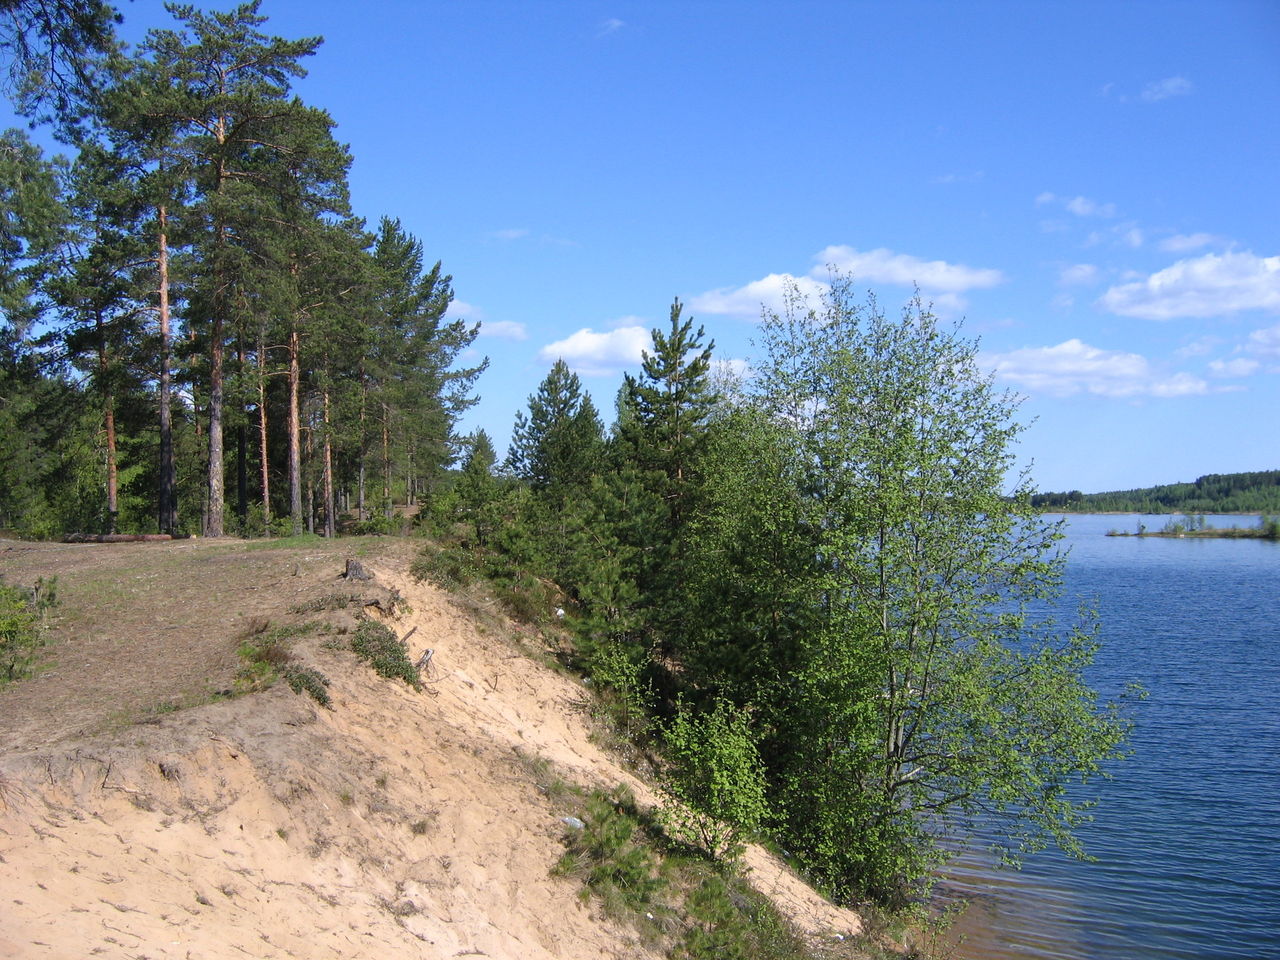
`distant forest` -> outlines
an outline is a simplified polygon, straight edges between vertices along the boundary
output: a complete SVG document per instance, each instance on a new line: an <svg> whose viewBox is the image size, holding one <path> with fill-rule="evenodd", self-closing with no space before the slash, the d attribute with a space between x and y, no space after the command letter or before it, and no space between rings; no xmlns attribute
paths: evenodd
<svg viewBox="0 0 1280 960"><path fill-rule="evenodd" d="M1033 506L1046 511L1078 512L1189 513L1280 513L1280 470L1225 474L1211 474L1200 477L1190 483L1176 483L1145 488L1086 494L1076 491L1061 493L1041 493L1033 496Z"/></svg>

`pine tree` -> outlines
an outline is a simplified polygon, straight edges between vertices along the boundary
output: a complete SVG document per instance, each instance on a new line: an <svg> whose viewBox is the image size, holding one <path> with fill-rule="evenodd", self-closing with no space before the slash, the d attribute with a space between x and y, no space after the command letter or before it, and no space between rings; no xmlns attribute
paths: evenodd
<svg viewBox="0 0 1280 960"><path fill-rule="evenodd" d="M571 491L584 489L599 469L603 443L603 425L589 395L584 392L579 378L562 359L558 359L528 402L528 415L517 413L507 464L516 476L528 482L535 491L546 495L558 505Z"/></svg>
<svg viewBox="0 0 1280 960"><path fill-rule="evenodd" d="M135 266L146 254L132 228L134 186L118 159L92 142L83 146L71 173L71 206L75 218L62 243L62 270L48 285L63 321L59 336L68 358L83 370L99 399L104 443L105 498L102 527L107 534L116 532L120 511L120 450L117 408L127 390L143 396L142 378L151 365L144 345L145 289L139 286ZM129 471L136 474L147 468L145 464L134 463Z"/></svg>
<svg viewBox="0 0 1280 960"><path fill-rule="evenodd" d="M64 449L73 431L68 412L77 397L33 340L33 329L49 307L42 286L53 270L56 247L68 215L62 201L58 169L23 132L11 130L0 136L0 527L38 534L52 532L57 526L53 508L57 487L66 477Z"/></svg>
<svg viewBox="0 0 1280 960"><path fill-rule="evenodd" d="M489 364L487 358L472 367L456 367L460 355L475 341L479 328L459 320L447 321L446 314L453 297L452 278L443 272L440 261L425 269L422 242L405 231L399 220L382 219L373 252L375 305L373 341L365 370L365 420L375 428L365 445L380 451L383 509L389 518L397 465L404 484L406 500L412 504L420 491L431 488L454 457L454 429L459 417L479 400L472 393L476 380Z"/></svg>
<svg viewBox="0 0 1280 960"><path fill-rule="evenodd" d="M614 518L621 541L631 547L632 566L625 571L641 597L649 630L669 642L682 618L679 599L684 578L680 560L681 535L691 509L697 463L706 438L708 418L717 400L710 383L710 363L715 342L704 345L705 331L701 326L694 333L692 319L682 319L682 305L677 298L671 305L669 331L652 330L653 350L644 352L640 377L626 376L620 398L618 426L613 446L615 473L632 473L640 484L633 497L647 497L651 502L650 512L660 515L658 521L638 527L630 516L637 508Z"/></svg>
<svg viewBox="0 0 1280 960"><path fill-rule="evenodd" d="M225 504L224 420L227 339L236 322L244 281L254 259L249 244L262 232L258 209L264 194L254 168L262 166L262 154L273 150L271 135L292 123L306 124L313 117L299 101L288 99L290 79L304 75L300 61L318 48L319 39L287 40L267 36L258 29L266 20L258 14L258 2L251 2L226 13L205 14L186 4L171 7L180 29L153 31L142 48L153 65L157 85L140 91L135 109L164 131L193 181L197 198L191 212L203 225L198 262L189 303L190 319L199 326L208 356L208 486L206 535L222 536Z"/></svg>
<svg viewBox="0 0 1280 960"><path fill-rule="evenodd" d="M490 506L498 494L499 487L497 478L492 474L496 461L496 454L488 434L482 429L478 429L469 439L468 449L456 487L459 510L462 518L472 523L478 546L485 546L491 530Z"/></svg>

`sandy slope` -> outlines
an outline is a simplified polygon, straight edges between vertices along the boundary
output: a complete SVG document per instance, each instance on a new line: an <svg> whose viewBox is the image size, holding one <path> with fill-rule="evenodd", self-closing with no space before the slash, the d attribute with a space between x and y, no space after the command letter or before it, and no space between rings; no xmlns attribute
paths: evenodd
<svg viewBox="0 0 1280 960"><path fill-rule="evenodd" d="M280 685L267 692L169 714L98 737L58 742L4 757L0 764L0 957L261 958L414 957L588 958L649 956L628 931L606 921L579 900L577 883L548 874L561 852L562 810L542 790L549 771L583 784L629 783L643 801L649 791L590 742L581 686L519 653L508 641L486 631L437 589L410 581L400 560L371 564L381 583L399 590L410 609L392 624L416 656L433 648L431 680L423 692L378 677L347 653L313 638L299 645L298 656L331 678L332 711ZM752 878L817 938L857 931L858 917L828 905L759 851L751 851Z"/></svg>

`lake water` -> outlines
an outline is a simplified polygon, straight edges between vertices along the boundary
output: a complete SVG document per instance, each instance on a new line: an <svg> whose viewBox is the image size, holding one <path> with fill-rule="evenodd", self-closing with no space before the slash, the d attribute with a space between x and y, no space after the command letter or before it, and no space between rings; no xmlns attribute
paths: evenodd
<svg viewBox="0 0 1280 960"><path fill-rule="evenodd" d="M1095 863L1076 862L1054 851L1035 855L1018 871L994 870L977 855L956 864L949 884L977 898L956 928L966 937L954 955L960 960L1195 960L1280 958L1280 543L1256 540L1106 538L1109 528L1133 532L1141 519L1150 531L1162 529L1167 517L1070 516L1065 613L1070 614L1079 595L1096 600L1104 644L1090 677L1095 687L1111 694L1131 680L1141 682L1150 696L1131 707L1133 757L1113 767L1115 779L1101 782L1095 820L1079 832ZM1255 525L1256 517L1209 517L1210 526Z"/></svg>

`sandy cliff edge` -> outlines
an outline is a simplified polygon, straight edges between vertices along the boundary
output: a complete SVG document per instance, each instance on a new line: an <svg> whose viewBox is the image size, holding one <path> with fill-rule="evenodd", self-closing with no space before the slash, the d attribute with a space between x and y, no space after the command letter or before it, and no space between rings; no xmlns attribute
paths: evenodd
<svg viewBox="0 0 1280 960"><path fill-rule="evenodd" d="M440 590L409 578L402 559L368 563L382 585L398 590L408 609L392 624L414 657L433 649L431 678L423 692L380 678L343 650L329 648L319 636L299 642L298 656L330 678L331 711L279 684L269 691L164 715L97 736L65 739L6 755L0 764L5 789L0 818L0 956L200 958L456 957L651 957L633 935L582 903L577 882L548 873L562 852L562 811L538 787L546 768L584 786L628 784L642 802L652 802L652 792L591 742L583 688L572 679L531 660L483 629ZM858 933L859 917L823 900L762 849L747 852L750 879L810 936L826 942Z"/></svg>

